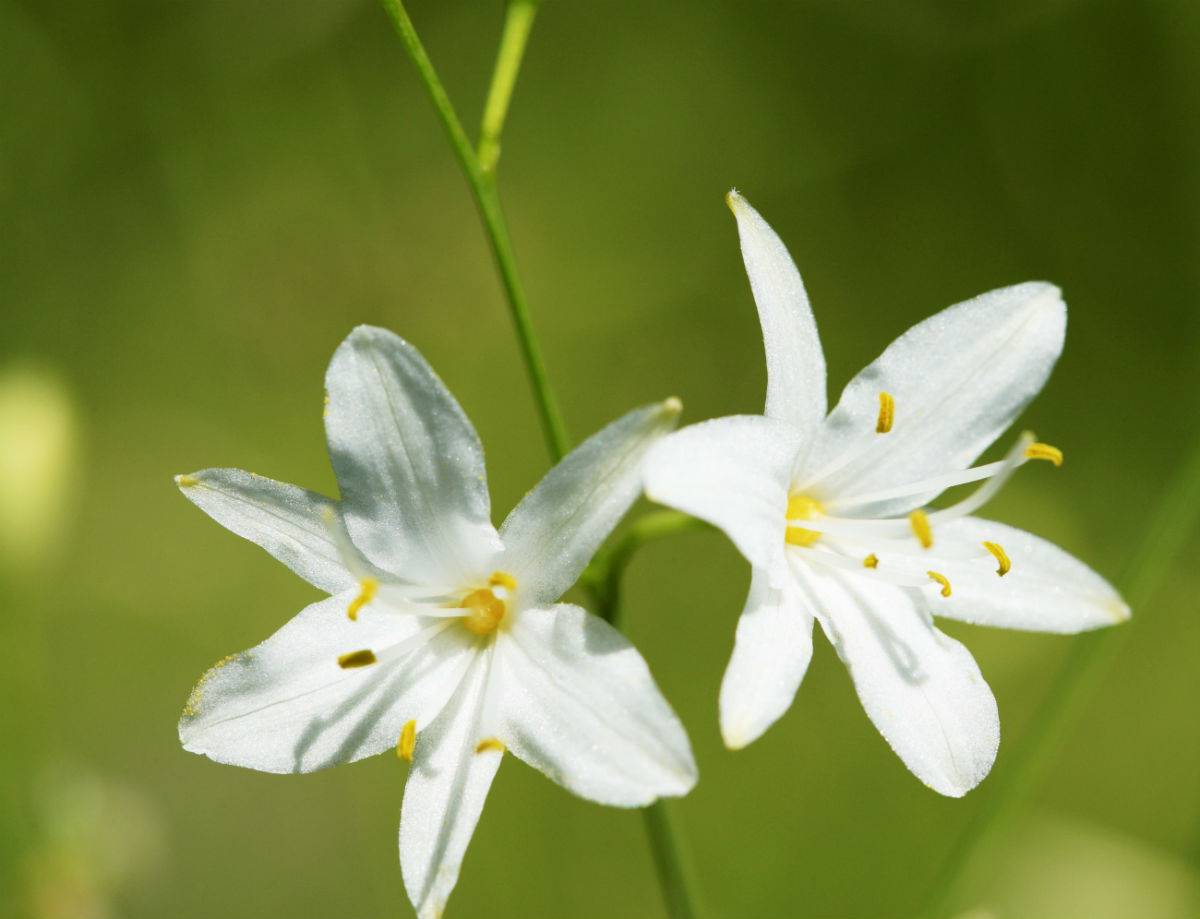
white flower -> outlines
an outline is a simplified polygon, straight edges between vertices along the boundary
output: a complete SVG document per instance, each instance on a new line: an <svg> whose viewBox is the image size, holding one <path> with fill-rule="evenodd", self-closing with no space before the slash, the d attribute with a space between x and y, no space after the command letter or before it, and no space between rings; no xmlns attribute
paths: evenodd
<svg viewBox="0 0 1200 919"><path fill-rule="evenodd" d="M813 317L798 271L778 236L744 199L732 191L727 200L737 219L742 249L763 330L769 372L765 416L728 417L695 425L670 436L652 450L645 467L648 495L723 528L754 569L720 696L721 730L727 746L737 749L758 738L789 707L812 656L812 626L816 618L847 666L867 714L914 775L943 795L961 796L981 781L994 761L1000 735L996 702L968 650L933 627L933 615L1007 628L1070 633L1126 620L1130 612L1109 583L1051 543L1016 529L971 516L1021 464L1032 458L1062 462L1061 452L1024 434L1001 462L968 468L1041 388L1062 348L1066 309L1056 286L1032 282L994 291L940 312L903 334L847 386L837 407L826 417L825 366ZM942 511L920 509L948 487L984 480L986 485Z"/></svg>
<svg viewBox="0 0 1200 919"><path fill-rule="evenodd" d="M258 544L331 598L313 604L259 646L223 661L200 678L178 728L184 748L222 762L274 773L307 772L392 749L412 764L401 809L400 852L406 890L421 917L440 916L505 749L583 798L628 808L689 791L697 773L685 731L655 685L642 657L619 632L579 607L557 603L640 491L640 465L649 447L673 427L680 408L676 399L631 412L592 437L563 460L519 503L498 532L492 527L482 448L467 416L415 348L380 328L359 327L338 347L327 373L327 435L341 503L235 469L212 469L177 478L184 494L221 524Z"/></svg>

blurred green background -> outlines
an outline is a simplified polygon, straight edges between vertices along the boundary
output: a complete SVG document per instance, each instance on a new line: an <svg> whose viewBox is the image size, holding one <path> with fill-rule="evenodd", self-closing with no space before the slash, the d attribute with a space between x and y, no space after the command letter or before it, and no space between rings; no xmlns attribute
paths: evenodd
<svg viewBox="0 0 1200 919"><path fill-rule="evenodd" d="M172 473L230 464L332 493L321 424L322 374L336 343L358 322L385 324L418 345L462 402L484 439L498 518L548 467L531 399L483 235L441 129L382 11L368 0L221 2L0 2L0 575L5 589L0 627L0 913L43 919L408 916L395 849L404 768L389 756L310 776L276 777L220 766L180 750L174 726L193 680L215 659L258 642L317 595L280 565L210 522L176 493ZM736 184L782 234L804 272L828 354L831 394L899 332L935 310L995 286L1041 277L1062 285L1072 314L1064 359L1023 422L1067 452L1065 468L1031 467L1009 485L987 514L1054 539L1114 579L1123 573L1164 483L1199 430L1200 7L1181 2L662 2L547 2L540 11L505 137L501 187L551 375L576 438L649 399L681 395L688 421L760 409L764 384L761 341L723 192ZM823 639L794 709L754 747L734 755L719 744L715 701L749 571L722 537L698 532L646 549L628 573L628 627L691 732L703 778L677 810L716 917L902 917L912 915L989 784L960 801L941 799L910 776L863 715L845 671ZM1195 537L1152 603L1135 610L1114 662L1056 747L1050 770L1007 837L981 856L961 909L973 918L1200 916L1200 625ZM496 782L449 909L450 917L655 917L663 915L638 814L590 806L510 759ZM1000 702L1004 736L993 782L1038 708L1072 640L948 625L974 651ZM477 123L501 22L502 3L413 0L411 12L466 121Z"/></svg>

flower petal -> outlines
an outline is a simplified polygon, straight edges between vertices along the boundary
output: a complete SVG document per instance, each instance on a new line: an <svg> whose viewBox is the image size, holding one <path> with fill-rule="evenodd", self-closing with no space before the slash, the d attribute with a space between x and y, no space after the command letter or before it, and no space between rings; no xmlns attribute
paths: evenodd
<svg viewBox="0 0 1200 919"><path fill-rule="evenodd" d="M355 623L345 613L355 593L348 591L311 605L259 646L221 661L198 680L178 726L183 747L219 762L275 773L308 772L372 755L395 745L403 724L413 718L422 726L435 716L460 679L474 648L467 631L452 625L414 647L410 656L347 670L338 665L338 655L364 649L380 649L417 636L448 620L363 612Z"/></svg>
<svg viewBox="0 0 1200 919"><path fill-rule="evenodd" d="M824 572L802 563L792 566L796 577L817 604L819 621L849 671L865 711L894 750L919 780L943 795L959 797L977 785L991 769L999 745L999 722L996 701L968 650L935 628L912 591L841 572Z"/></svg>
<svg viewBox="0 0 1200 919"><path fill-rule="evenodd" d="M233 468L214 468L176 477L176 481L185 497L227 529L257 544L311 584L332 594L351 587L355 580L341 562L338 551L323 522L322 510L336 502L310 491Z"/></svg>
<svg viewBox="0 0 1200 919"><path fill-rule="evenodd" d="M482 449L475 430L456 400L415 348L387 330L360 325L337 348L326 375L329 403L325 419L329 449L342 497L342 508L351 538L373 562L390 571L410 577L425 573L431 582L456 583L479 573L488 556L500 548L490 520L490 507Z"/></svg>
<svg viewBox="0 0 1200 919"><path fill-rule="evenodd" d="M751 205L735 191L730 191L727 201L737 221L743 258L760 317L766 354L768 382L765 415L793 424L799 430L805 443L818 429L826 413L826 374L824 358L813 314L798 270L782 241Z"/></svg>
<svg viewBox="0 0 1200 919"><path fill-rule="evenodd" d="M1030 282L996 290L951 307L910 328L848 384L806 463L806 472L821 479L820 490L848 503L856 494L917 482L935 474L965 468L1009 426L1044 384L1062 349L1067 312L1058 287L1042 282ZM856 516L895 516L929 502L937 494L925 492L863 508ZM892 395L895 418L890 433L876 434L881 392ZM843 457L855 457L839 469ZM823 477L822 470L836 469Z"/></svg>
<svg viewBox="0 0 1200 919"><path fill-rule="evenodd" d="M493 746L479 747L484 731L483 718L492 654L479 655L454 696L431 726L417 734L412 769L407 779L402 806L399 836L400 857L405 887L420 919L438 919L457 881L460 867L502 756L502 750Z"/></svg>
<svg viewBox="0 0 1200 919"><path fill-rule="evenodd" d="M562 604L549 609L524 609L498 647L505 693L501 708L501 738L516 755L577 795L605 804L628 807L646 805L659 797L684 795L696 782L697 771L685 730L655 684L643 658L621 633L579 607Z"/></svg>
<svg viewBox="0 0 1200 919"><path fill-rule="evenodd" d="M632 411L595 434L565 457L515 507L500 529L506 552L502 564L517 579L521 605L530 606L554 602L572 585L606 537L636 499L641 488L641 465L648 449L675 425L681 406L676 398Z"/></svg>
<svg viewBox="0 0 1200 919"><path fill-rule="evenodd" d="M928 565L945 574L952 583L951 598L935 595L930 604L933 614L976 624L1006 628L1055 633L1075 633L1117 624L1130 618L1130 610L1113 587L1089 567L1054 544L1019 529L970 516L939 527ZM981 547L985 541L1000 545L1012 567L1004 577L997 577L998 562ZM972 550L980 557L978 561L962 561ZM951 559L936 558L940 551L950 550Z"/></svg>
<svg viewBox="0 0 1200 919"><path fill-rule="evenodd" d="M811 660L813 616L791 577L777 578L784 586L773 589L770 577L760 569L754 569L748 597L737 626L735 648L722 682L720 693L720 719L722 738L729 749L741 749L762 735L790 706Z"/></svg>
<svg viewBox="0 0 1200 919"><path fill-rule="evenodd" d="M784 541L789 485L793 463L800 445L798 433L789 425L759 416L732 416L695 424L668 437L651 451L645 463L645 488L649 497L720 527L753 566L772 572L784 571Z"/></svg>

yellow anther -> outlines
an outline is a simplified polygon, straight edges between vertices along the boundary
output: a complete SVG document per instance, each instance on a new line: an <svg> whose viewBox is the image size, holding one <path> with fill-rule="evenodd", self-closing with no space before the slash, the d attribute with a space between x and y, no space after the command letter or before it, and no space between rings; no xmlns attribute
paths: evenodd
<svg viewBox="0 0 1200 919"><path fill-rule="evenodd" d="M1025 456L1027 459L1038 460L1045 460L1050 462L1057 467L1061 467L1065 457L1060 449L1048 444L1037 442L1026 447Z"/></svg>
<svg viewBox="0 0 1200 919"><path fill-rule="evenodd" d="M491 589L481 588L466 595L458 606L469 611L462 618L463 625L472 633L480 636L492 633L499 625L506 613L506 605L504 601L496 597Z"/></svg>
<svg viewBox="0 0 1200 919"><path fill-rule="evenodd" d="M876 569L879 564L879 559L873 552L863 559L863 567L871 569Z"/></svg>
<svg viewBox="0 0 1200 919"><path fill-rule="evenodd" d="M377 659L374 653L369 648L360 650L340 655L337 659L338 665L343 669L350 669L359 668L372 665L376 663Z"/></svg>
<svg viewBox="0 0 1200 919"><path fill-rule="evenodd" d="M511 575L502 571L495 571L489 578L488 582L490 586L501 586L510 591L516 590L517 586L517 580Z"/></svg>
<svg viewBox="0 0 1200 919"><path fill-rule="evenodd" d="M175 481L181 487L194 487L200 484L200 480L195 476L186 474L177 475Z"/></svg>
<svg viewBox="0 0 1200 919"><path fill-rule="evenodd" d="M409 720L402 728L396 747L396 753L399 758L408 762L412 762L416 736L416 720Z"/></svg>
<svg viewBox="0 0 1200 919"><path fill-rule="evenodd" d="M893 426L895 405L893 396L884 390L879 393L879 400L880 406L877 420L876 433L883 434L889 433Z"/></svg>
<svg viewBox="0 0 1200 919"><path fill-rule="evenodd" d="M475 749L477 754L489 751L497 751L503 754L506 750L505 745L499 740L495 738L488 738L479 742Z"/></svg>
<svg viewBox="0 0 1200 919"><path fill-rule="evenodd" d="M941 589L940 593L942 597L949 598L952 593L950 582L947 577L940 573L931 570L926 573L931 579L941 585Z"/></svg>
<svg viewBox="0 0 1200 919"><path fill-rule="evenodd" d="M785 535L785 542L788 544L803 547L809 547L813 545L821 539L822 533L817 531L800 527L789 526L786 530Z"/></svg>
<svg viewBox="0 0 1200 919"><path fill-rule="evenodd" d="M360 610L374 599L379 587L378 580L368 577L360 580L360 592L348 606L347 613L349 619L356 621Z"/></svg>
<svg viewBox="0 0 1200 919"><path fill-rule="evenodd" d="M933 532L927 516L924 511L919 509L912 511L909 515L909 519L912 530L923 548L928 549L932 547L933 543Z"/></svg>
<svg viewBox="0 0 1200 919"><path fill-rule="evenodd" d="M997 571L997 575L1002 577L1008 573L1011 569L1011 560L1003 548L999 544L994 542L984 541L982 545L997 561L999 566Z"/></svg>

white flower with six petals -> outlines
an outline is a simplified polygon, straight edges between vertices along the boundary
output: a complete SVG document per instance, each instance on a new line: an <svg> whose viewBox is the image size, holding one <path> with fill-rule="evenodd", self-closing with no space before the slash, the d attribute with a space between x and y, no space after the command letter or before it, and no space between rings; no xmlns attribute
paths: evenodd
<svg viewBox="0 0 1200 919"><path fill-rule="evenodd" d="M752 582L720 693L720 726L727 746L737 749L758 738L790 705L811 659L814 618L845 662L866 712L909 769L933 790L959 797L979 783L992 767L1000 739L995 699L968 650L933 626L934 615L1014 629L1074 633L1127 620L1130 610L1105 580L1061 549L1029 533L971 516L1029 458L1062 463L1060 451L1023 434L1003 461L972 468L971 464L1010 424L1044 384L1062 348L1067 311L1056 286L1031 282L990 292L949 308L912 327L848 384L837 407L826 416L825 361L800 275L780 238L745 200L732 191L727 200L737 220L743 256L762 325L769 374L765 415L712 419L672 434L652 450L645 464L647 495L720 527L752 565ZM945 489L979 480L986 484L958 503L938 511L922 509Z"/></svg>
<svg viewBox="0 0 1200 919"><path fill-rule="evenodd" d="M400 851L405 886L420 917L440 916L505 749L575 793L601 803L630 808L689 791L697 773L685 731L656 686L642 657L617 630L576 606L557 603L640 491L640 465L649 448L674 426L680 404L674 399L631 412L589 439L558 464L514 509L498 532L492 526L482 449L473 427L454 398L415 349L388 331L360 326L340 345L328 369L326 426L341 502L235 469L212 469L176 478L186 496L226 528L260 545L299 575L332 596L307 608L261 645L222 661L201 678L186 706L179 730L183 747L221 762L274 773L307 772L392 749L412 763L401 808Z"/></svg>

